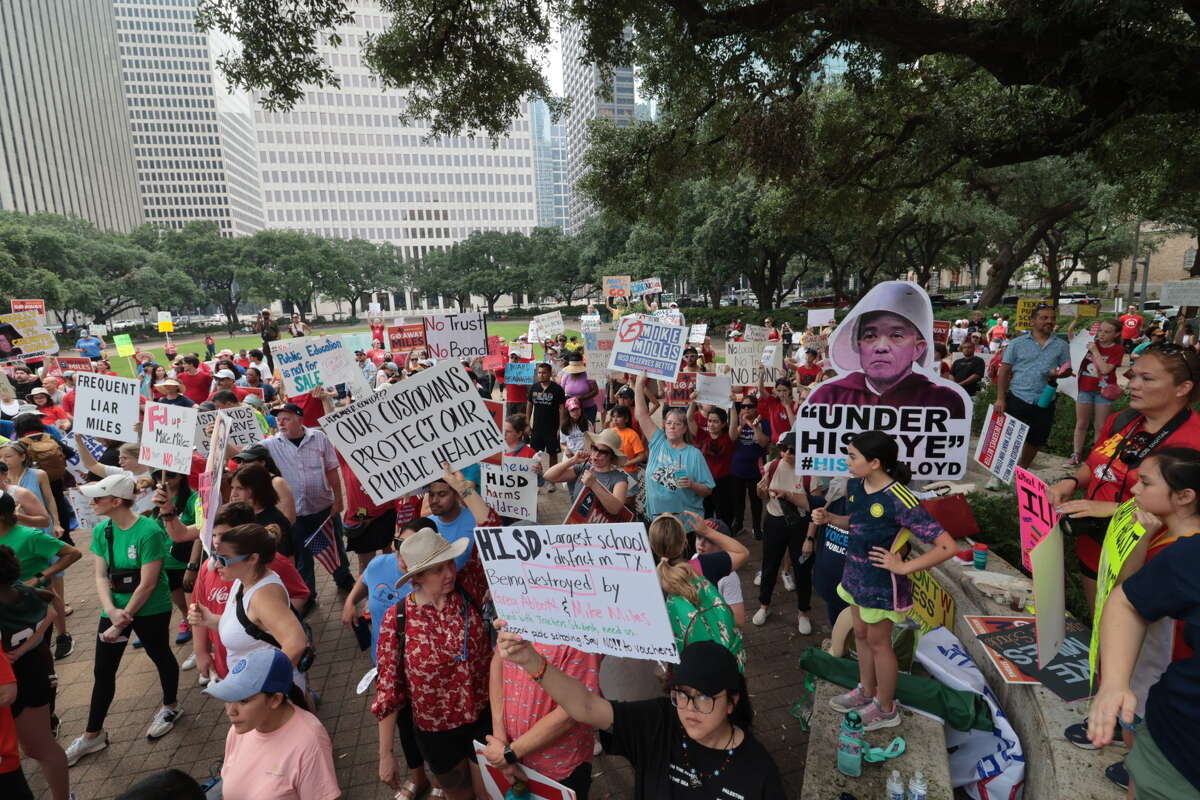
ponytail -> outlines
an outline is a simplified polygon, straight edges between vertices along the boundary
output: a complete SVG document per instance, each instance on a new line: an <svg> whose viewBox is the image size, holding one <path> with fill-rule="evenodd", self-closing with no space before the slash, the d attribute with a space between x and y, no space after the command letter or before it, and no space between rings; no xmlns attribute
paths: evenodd
<svg viewBox="0 0 1200 800"><path fill-rule="evenodd" d="M657 559L656 570L662 591L668 595L682 597L693 605L697 605L699 601L698 591L693 581L695 573L685 559L687 540L683 524L678 518L670 514L661 514L649 525L648 536L653 554Z"/></svg>
<svg viewBox="0 0 1200 800"><path fill-rule="evenodd" d="M1173 492L1179 492L1190 489L1200 497L1200 451L1186 447L1167 447L1153 453L1151 457L1155 458L1160 472L1164 481ZM1200 502L1196 505L1200 509Z"/></svg>
<svg viewBox="0 0 1200 800"><path fill-rule="evenodd" d="M912 478L911 469L907 464L899 460L899 448L895 439L891 436L880 431L871 430L863 432L854 438L850 443L867 461L878 460L883 471L894 480L902 484L907 484Z"/></svg>
<svg viewBox="0 0 1200 800"><path fill-rule="evenodd" d="M695 582L695 571L685 562L679 562L673 563L664 556L657 562L656 569L662 591L667 595L681 597L694 606L699 606L699 594Z"/></svg>

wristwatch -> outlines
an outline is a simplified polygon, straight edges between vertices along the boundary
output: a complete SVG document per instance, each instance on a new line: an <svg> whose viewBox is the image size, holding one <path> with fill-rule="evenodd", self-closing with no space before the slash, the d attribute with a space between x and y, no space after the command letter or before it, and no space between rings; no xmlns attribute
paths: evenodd
<svg viewBox="0 0 1200 800"><path fill-rule="evenodd" d="M200 564L195 562L191 562L186 565L185 570L195 572L199 570Z"/></svg>
<svg viewBox="0 0 1200 800"><path fill-rule="evenodd" d="M515 753L511 748L511 746L506 746L503 752L503 756L506 763L510 765L515 765L519 763L519 759Z"/></svg>

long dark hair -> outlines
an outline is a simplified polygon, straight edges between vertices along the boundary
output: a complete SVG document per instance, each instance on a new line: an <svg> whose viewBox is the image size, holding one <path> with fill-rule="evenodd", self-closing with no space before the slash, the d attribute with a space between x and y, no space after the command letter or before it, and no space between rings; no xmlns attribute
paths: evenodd
<svg viewBox="0 0 1200 800"><path fill-rule="evenodd" d="M899 460L899 448L895 438L885 433L875 430L862 432L849 443L857 449L867 461L878 459L884 472L899 483L906 484L911 480L911 471L908 465Z"/></svg>
<svg viewBox="0 0 1200 800"><path fill-rule="evenodd" d="M1164 481L1172 491L1177 492L1190 489L1200 495L1200 451L1185 447L1167 447L1153 453L1151 457L1155 458Z"/></svg>
<svg viewBox="0 0 1200 800"><path fill-rule="evenodd" d="M735 691L738 697L733 709L729 715L729 719L731 723L741 728L744 732L749 733L753 724L754 712L744 674L739 674L737 679L738 685Z"/></svg>

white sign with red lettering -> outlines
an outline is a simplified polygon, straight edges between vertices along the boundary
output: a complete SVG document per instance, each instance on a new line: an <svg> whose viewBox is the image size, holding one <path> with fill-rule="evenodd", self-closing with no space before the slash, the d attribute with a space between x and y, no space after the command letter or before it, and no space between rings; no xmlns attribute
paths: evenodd
<svg viewBox="0 0 1200 800"><path fill-rule="evenodd" d="M142 427L142 434L139 455L139 463L158 469L184 474L191 473L191 458L194 448L198 411L193 407L183 407L170 404L150 402L146 404Z"/></svg>

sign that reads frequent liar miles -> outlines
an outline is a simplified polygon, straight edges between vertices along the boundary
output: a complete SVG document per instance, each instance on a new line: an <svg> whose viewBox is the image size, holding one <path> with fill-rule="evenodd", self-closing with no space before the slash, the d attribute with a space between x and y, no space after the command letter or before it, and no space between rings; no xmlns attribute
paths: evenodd
<svg viewBox="0 0 1200 800"><path fill-rule="evenodd" d="M638 522L609 524L475 528L475 540L499 617L508 621L508 630L530 640L554 645L565 644L586 652L678 663L679 658L644 526Z"/></svg>
<svg viewBox="0 0 1200 800"><path fill-rule="evenodd" d="M88 372L79 372L76 376L77 401L73 432L86 436L93 436L125 442L136 442L139 438L134 429L139 419L139 382L135 379L130 379Z"/></svg>
<svg viewBox="0 0 1200 800"><path fill-rule="evenodd" d="M322 418L319 423L375 503L383 504L426 484L441 473L444 461L454 470L479 461L503 448L501 436L493 417L459 363L444 361L400 382L392 384Z"/></svg>

